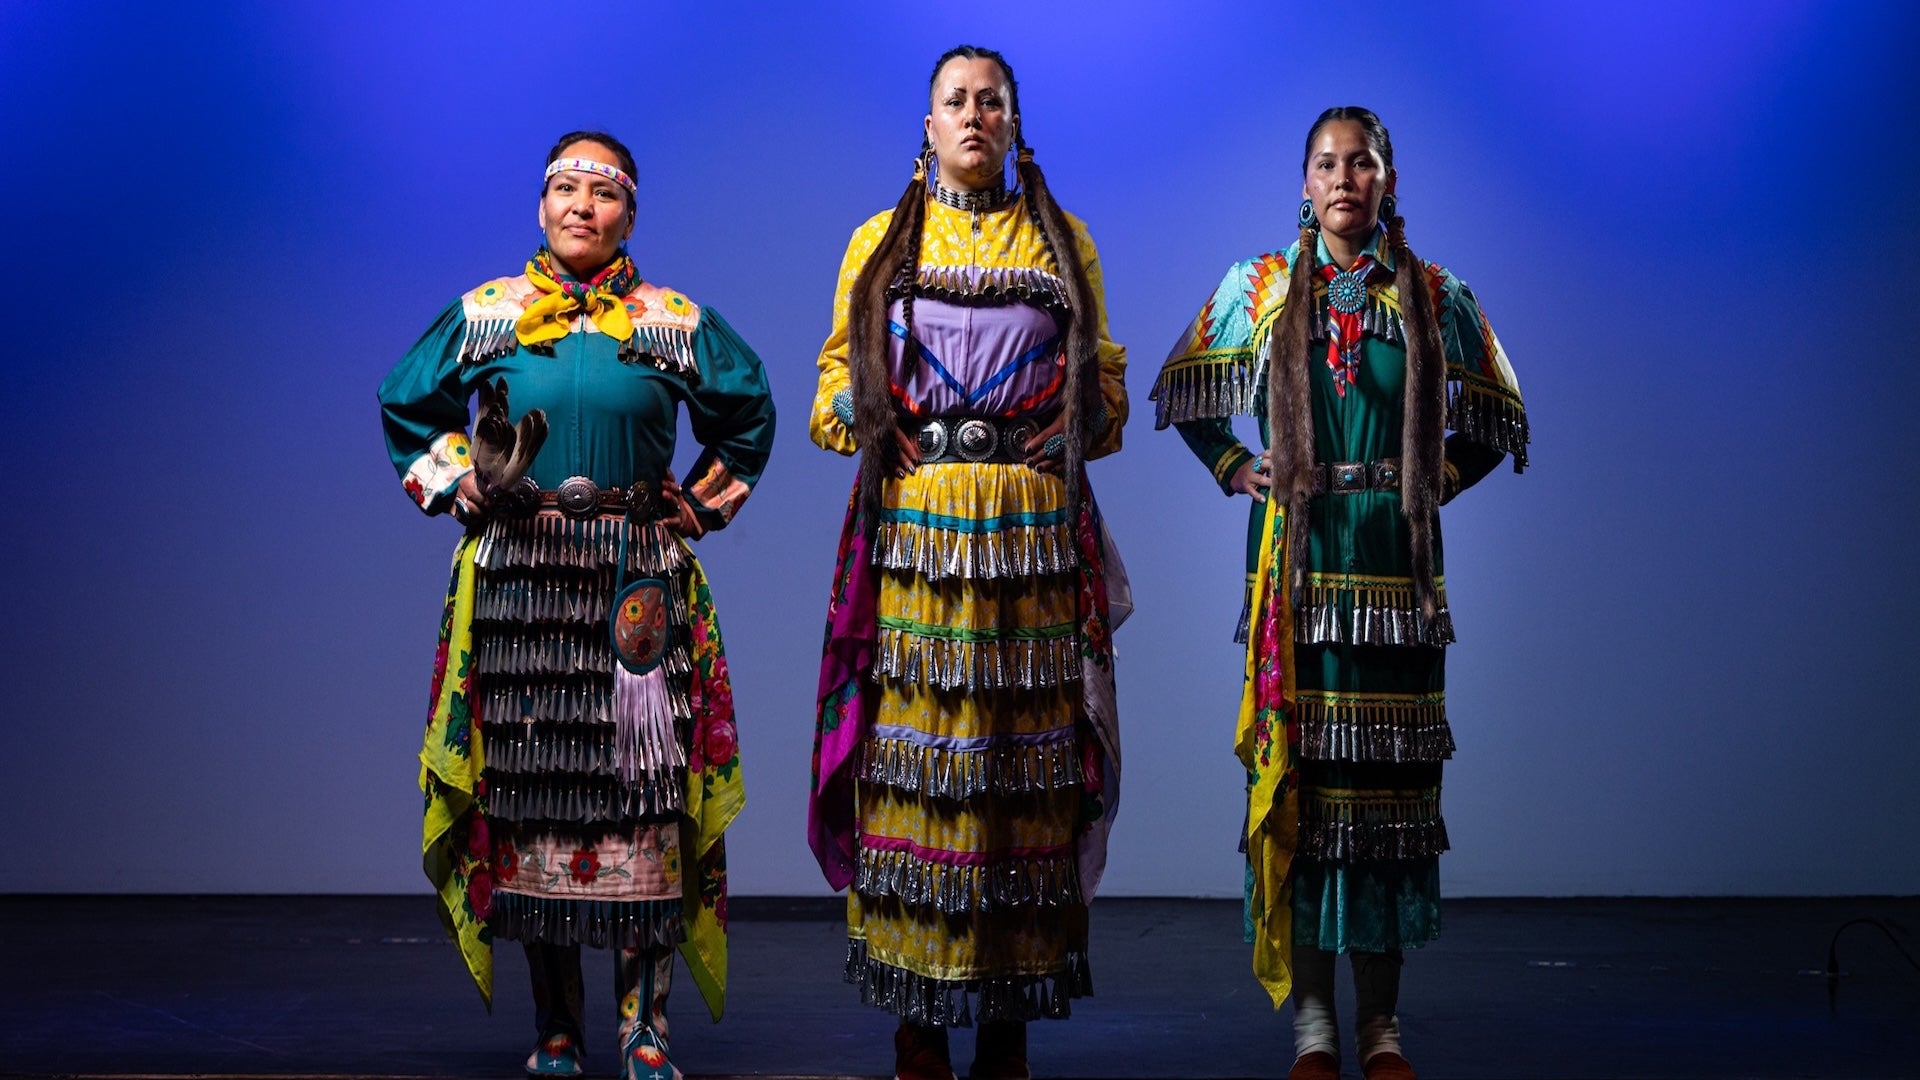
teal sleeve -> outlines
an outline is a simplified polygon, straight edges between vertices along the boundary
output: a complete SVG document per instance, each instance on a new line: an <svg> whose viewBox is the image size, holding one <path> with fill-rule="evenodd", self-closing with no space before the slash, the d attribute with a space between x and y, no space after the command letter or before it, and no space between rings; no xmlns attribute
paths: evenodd
<svg viewBox="0 0 1920 1080"><path fill-rule="evenodd" d="M444 510L461 478L472 469L465 431L469 420L467 402L471 389L464 384L457 351L465 325L461 301L454 301L386 375L378 391L384 436L392 463L411 497L428 514Z"/></svg>
<svg viewBox="0 0 1920 1080"><path fill-rule="evenodd" d="M763 474L772 448L775 431L775 408L762 362L716 310L704 307L693 343L700 379L690 392L688 407L691 430L704 450L689 473L691 481L683 487L705 529L724 528Z"/></svg>
<svg viewBox="0 0 1920 1080"><path fill-rule="evenodd" d="M1225 417L1177 422L1173 425L1192 452L1211 472L1224 494L1232 496L1231 478L1242 464L1255 456L1233 434L1229 420Z"/></svg>

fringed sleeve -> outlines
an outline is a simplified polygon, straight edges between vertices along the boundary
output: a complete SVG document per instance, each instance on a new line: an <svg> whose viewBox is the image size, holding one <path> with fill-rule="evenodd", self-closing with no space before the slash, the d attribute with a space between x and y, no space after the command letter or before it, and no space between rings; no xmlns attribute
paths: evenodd
<svg viewBox="0 0 1920 1080"><path fill-rule="evenodd" d="M693 337L693 352L701 374L687 402L692 433L703 448L684 488L704 529L725 528L762 475L769 457L775 432L775 410L762 361L712 307L702 308L699 326Z"/></svg>
<svg viewBox="0 0 1920 1080"><path fill-rule="evenodd" d="M408 494L425 513L438 514L447 508L461 479L472 470L467 404L472 389L464 383L458 351L466 326L462 302L456 299L390 371L378 390L384 432L390 456Z"/></svg>
<svg viewBox="0 0 1920 1080"><path fill-rule="evenodd" d="M1448 396L1446 425L1460 437L1496 453L1513 455L1515 472L1523 471L1528 463L1529 428L1524 404L1513 368L1471 290L1455 275L1429 263L1428 275L1435 297L1447 367Z"/></svg>
<svg viewBox="0 0 1920 1080"><path fill-rule="evenodd" d="M1155 383L1156 429L1174 425L1192 452L1207 467L1224 494L1232 495L1231 479L1236 471L1255 455L1233 434L1229 418L1239 413L1264 419L1266 372L1260 360L1264 336L1284 301L1290 251L1271 253L1235 264L1176 342Z"/></svg>
<svg viewBox="0 0 1920 1080"><path fill-rule="evenodd" d="M851 290L867 259L883 237L890 222L892 211L888 210L876 215L857 229L851 238L842 263L835 290L831 331L818 358L819 378L810 418L810 437L820 447L850 456L858 450L848 419L852 408L851 380L848 365L848 316Z"/></svg>
<svg viewBox="0 0 1920 1080"><path fill-rule="evenodd" d="M1258 363L1257 328L1264 328L1278 312L1286 290L1288 253L1270 253L1234 265L1175 344L1157 378L1150 398L1156 403L1156 429L1187 421L1259 414L1264 411L1266 372Z"/></svg>
<svg viewBox="0 0 1920 1080"><path fill-rule="evenodd" d="M1104 408L1102 417L1095 417L1099 425L1091 430L1084 457L1090 460L1116 452L1121 448L1123 428L1129 414L1129 402L1125 382L1127 360L1125 347L1111 340L1104 291L1104 277L1096 247L1082 222L1069 213L1068 219L1073 230L1078 256L1085 270L1094 309L1094 326L1097 339L1095 348L1100 378L1099 392Z"/></svg>

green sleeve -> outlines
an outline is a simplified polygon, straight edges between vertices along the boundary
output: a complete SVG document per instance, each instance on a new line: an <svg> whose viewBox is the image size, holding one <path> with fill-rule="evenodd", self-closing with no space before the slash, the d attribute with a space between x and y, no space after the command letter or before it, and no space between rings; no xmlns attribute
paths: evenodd
<svg viewBox="0 0 1920 1080"><path fill-rule="evenodd" d="M1506 456L1503 452L1490 448L1458 432L1448 436L1443 445L1443 460L1442 505L1490 474Z"/></svg>
<svg viewBox="0 0 1920 1080"><path fill-rule="evenodd" d="M1211 472L1224 494L1232 496L1231 479L1240 466L1255 456L1233 434L1229 420L1223 417L1178 422L1173 425L1192 452Z"/></svg>
<svg viewBox="0 0 1920 1080"><path fill-rule="evenodd" d="M391 460L407 492L427 514L445 510L461 479L472 469L470 447L466 433L470 388L463 381L457 352L465 326L462 303L456 299L388 373L378 391L384 435Z"/></svg>
<svg viewBox="0 0 1920 1080"><path fill-rule="evenodd" d="M771 451L775 430L775 409L763 365L754 352L713 308L702 308L700 323L694 337L694 349L699 368L699 380L690 393L688 405L692 433L704 449L690 472L691 481L683 487L704 529L724 528L762 476Z"/></svg>

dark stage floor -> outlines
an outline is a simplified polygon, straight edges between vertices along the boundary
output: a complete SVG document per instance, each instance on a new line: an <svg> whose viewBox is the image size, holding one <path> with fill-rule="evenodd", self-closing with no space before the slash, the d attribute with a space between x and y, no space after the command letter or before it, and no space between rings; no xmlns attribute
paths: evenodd
<svg viewBox="0 0 1920 1080"><path fill-rule="evenodd" d="M516 1077L534 1032L518 947L500 948L496 1015L487 1016L424 897L0 897L0 1074L13 1075ZM1824 969L1833 932L1848 919L1872 916L1900 929L1920 928L1920 899L1450 901L1444 940L1408 957L1401 1011L1408 1055L1426 1078L1920 1077L1920 976L1876 928L1856 925L1841 938L1838 1006L1830 1009ZM1287 1013L1275 1013L1250 975L1237 902L1105 898L1093 908L1095 998L1078 1003L1072 1021L1034 1025L1031 1056L1041 1077L1282 1077L1291 1059ZM735 899L733 990L726 1022L711 1026L686 980L673 1001L675 1059L695 1076L878 1076L891 1067L890 1022L839 980L845 941L834 902ZM589 985L607 988L604 1028L592 1033L591 1075L608 1076L612 1061L611 967L604 953L590 953ZM970 1059L971 1034L955 1037L956 1062ZM1342 1011L1351 1003L1342 964Z"/></svg>

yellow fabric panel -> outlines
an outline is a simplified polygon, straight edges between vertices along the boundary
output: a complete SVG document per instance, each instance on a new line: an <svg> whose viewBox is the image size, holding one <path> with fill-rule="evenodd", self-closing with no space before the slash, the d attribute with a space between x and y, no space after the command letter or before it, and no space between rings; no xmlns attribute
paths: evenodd
<svg viewBox="0 0 1920 1080"><path fill-rule="evenodd" d="M930 978L957 982L975 979L1058 975L1066 966L1068 953L1086 951L1088 911L1086 905L1028 906L998 909L991 915L946 916L929 909L912 909L891 898L873 899L848 890L848 924L850 936L865 940L871 959Z"/></svg>
<svg viewBox="0 0 1920 1080"><path fill-rule="evenodd" d="M881 498L886 506L905 511L922 511L949 517L980 520L1011 514L1059 512L1065 508L1065 486L1062 478L1036 470L1024 464L949 462L919 467L904 477L886 479Z"/></svg>
<svg viewBox="0 0 1920 1080"><path fill-rule="evenodd" d="M1252 968L1277 1009L1291 993L1291 907L1288 875L1298 833L1298 792L1290 780L1291 764L1284 730L1273 729L1274 716L1262 725L1257 695L1263 661L1273 667L1286 682L1285 699L1289 708L1293 703L1293 613L1287 599L1286 512L1278 499L1269 499L1264 505L1258 564L1254 582L1242 698L1234 750L1249 773L1247 833L1246 837L1251 883L1248 907L1254 933ZM1271 609L1278 632L1271 641L1265 640L1262 622Z"/></svg>
<svg viewBox="0 0 1920 1080"><path fill-rule="evenodd" d="M1059 268L1048 250L1039 224L1027 210L1025 199L1018 199L1005 210L975 214L928 200L919 261L920 266L965 266L1037 268L1056 275Z"/></svg>
<svg viewBox="0 0 1920 1080"><path fill-rule="evenodd" d="M869 782L860 786L859 799L863 835L907 839L923 847L960 852L987 853L1013 848L1051 847L1072 844L1079 815L1079 787L1020 795L993 794L961 800L928 797ZM981 728L977 715L979 707L964 694L943 693L920 695L945 699L929 720L955 733ZM1034 710L1029 726L1054 727L1060 715ZM881 714L919 711L911 705L889 710L883 701ZM885 696L892 697L898 692L890 687Z"/></svg>
<svg viewBox="0 0 1920 1080"><path fill-rule="evenodd" d="M469 706L472 699L472 620L477 578L474 561L477 536L469 532L457 546L442 633L447 650L440 660L442 677L423 739L419 784L426 798L423 819L423 869L435 888L442 923L456 943L478 991L491 1009L493 982L491 939L484 920L477 916L469 895L467 854L459 845L475 801L475 788L485 765L479 728L471 724ZM468 732L467 740L458 739L456 729L464 726Z"/></svg>

